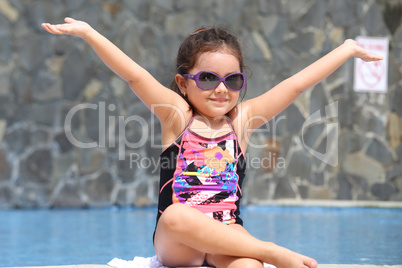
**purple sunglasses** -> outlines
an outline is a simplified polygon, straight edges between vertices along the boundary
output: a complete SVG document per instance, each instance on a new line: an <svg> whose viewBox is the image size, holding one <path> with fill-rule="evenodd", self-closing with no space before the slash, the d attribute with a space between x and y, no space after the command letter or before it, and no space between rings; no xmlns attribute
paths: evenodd
<svg viewBox="0 0 402 268"><path fill-rule="evenodd" d="M194 75L192 74L182 74L183 77L194 80L199 88L205 90L209 90L214 88L218 86L222 82L224 82L225 86L231 90L236 91L240 91L245 87L246 81L246 76L240 72L232 73L224 77L220 77L220 76L212 72L205 71L201 71Z"/></svg>

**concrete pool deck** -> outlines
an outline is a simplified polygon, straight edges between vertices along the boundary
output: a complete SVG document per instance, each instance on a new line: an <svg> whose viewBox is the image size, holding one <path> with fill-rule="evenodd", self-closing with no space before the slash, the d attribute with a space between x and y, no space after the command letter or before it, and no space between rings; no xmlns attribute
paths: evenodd
<svg viewBox="0 0 402 268"><path fill-rule="evenodd" d="M318 267L321 268L402 268L402 264L400 265L365 265L345 264L319 264ZM28 267L31 268L111 268L111 266L105 265L96 265L93 264L89 265L80 265L50 266L38 266ZM15 268L28 268L26 267L12 267Z"/></svg>

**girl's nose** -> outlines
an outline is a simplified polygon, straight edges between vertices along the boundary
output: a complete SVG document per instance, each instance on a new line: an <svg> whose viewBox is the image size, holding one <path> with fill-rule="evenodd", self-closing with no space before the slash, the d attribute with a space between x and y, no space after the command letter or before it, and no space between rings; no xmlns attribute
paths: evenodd
<svg viewBox="0 0 402 268"><path fill-rule="evenodd" d="M220 84L219 83L215 89L215 92L218 93L226 93L228 90L226 86L223 81Z"/></svg>

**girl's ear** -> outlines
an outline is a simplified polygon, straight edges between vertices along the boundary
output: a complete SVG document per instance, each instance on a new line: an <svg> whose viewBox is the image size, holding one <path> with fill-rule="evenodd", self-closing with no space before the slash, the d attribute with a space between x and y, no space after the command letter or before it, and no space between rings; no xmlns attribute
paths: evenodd
<svg viewBox="0 0 402 268"><path fill-rule="evenodd" d="M175 77L176 84L177 84L181 92L184 96L186 95L187 87L187 82L186 78L179 74L176 74Z"/></svg>

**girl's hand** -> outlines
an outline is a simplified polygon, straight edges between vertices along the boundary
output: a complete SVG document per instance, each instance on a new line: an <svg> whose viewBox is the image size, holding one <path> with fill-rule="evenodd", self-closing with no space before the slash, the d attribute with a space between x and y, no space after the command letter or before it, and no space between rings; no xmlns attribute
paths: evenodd
<svg viewBox="0 0 402 268"><path fill-rule="evenodd" d="M42 27L50 33L55 34L59 34L59 35L63 34L76 36L85 39L85 38L92 29L90 25L85 22L76 20L72 18L66 16L65 21L67 23L54 25L47 23L42 23Z"/></svg>
<svg viewBox="0 0 402 268"><path fill-rule="evenodd" d="M375 55L367 51L361 47L360 47L356 41L349 39L344 42L344 45L350 48L353 53L352 55L355 57L359 58L366 62L382 60L384 58L383 57Z"/></svg>

